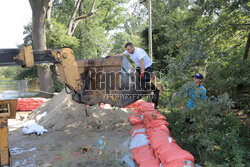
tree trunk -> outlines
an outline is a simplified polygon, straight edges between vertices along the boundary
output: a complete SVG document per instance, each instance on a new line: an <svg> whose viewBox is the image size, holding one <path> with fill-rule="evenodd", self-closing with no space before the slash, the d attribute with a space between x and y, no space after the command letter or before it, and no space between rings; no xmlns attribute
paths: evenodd
<svg viewBox="0 0 250 167"><path fill-rule="evenodd" d="M46 13L50 4L51 0L29 0L31 6L32 12L32 38L35 50L46 50L46 34L45 29ZM53 93L54 91L54 87L52 77L50 71L49 65L38 65L37 70L38 70L38 74L40 90L41 91L40 96L47 97L51 94L45 92L48 92Z"/></svg>
<svg viewBox="0 0 250 167"><path fill-rule="evenodd" d="M81 9L82 0L77 0L79 1L76 1L73 13L69 22L68 27L68 35L72 36L74 34L75 30L76 29L78 24L80 21L81 20L86 19L96 13L100 8L99 9L95 9L96 1L98 0L94 0L90 11L89 13L76 17L77 12L79 9L79 14L82 13L80 7Z"/></svg>
<svg viewBox="0 0 250 167"><path fill-rule="evenodd" d="M244 54L243 60L247 60L250 46L250 32L249 32L247 41Z"/></svg>
<svg viewBox="0 0 250 167"><path fill-rule="evenodd" d="M49 1L48 6L46 16L47 19L49 24L49 28L50 32L52 29L51 16L53 1L55 0L50 0L50 3Z"/></svg>
<svg viewBox="0 0 250 167"><path fill-rule="evenodd" d="M78 10L81 4L82 0L80 0L76 1L76 2L73 13L69 22L68 27L68 34L71 35L73 34L72 31L74 24L74 19L76 16Z"/></svg>

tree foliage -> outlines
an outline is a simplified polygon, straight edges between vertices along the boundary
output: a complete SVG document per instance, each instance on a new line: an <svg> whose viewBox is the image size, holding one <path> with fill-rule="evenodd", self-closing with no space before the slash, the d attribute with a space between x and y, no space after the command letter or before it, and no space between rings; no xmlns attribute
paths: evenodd
<svg viewBox="0 0 250 167"><path fill-rule="evenodd" d="M115 1L109 0L102 0L100 1L96 1L95 8L99 10L94 14L86 19L82 20L78 25L73 36L78 40L79 44L78 48L75 48L74 51L76 54L77 58L84 59L90 58L99 57L108 52L108 51L112 46L108 40L108 35L109 31L115 29L120 23L124 22L124 18L123 11L126 10L122 6L127 0L119 0ZM53 7L52 17L59 23L67 27L73 11L75 4L75 0L63 0L61 1L55 1ZM87 1L83 0L81 4L77 13L78 16L89 12L91 8L93 1Z"/></svg>
<svg viewBox="0 0 250 167"><path fill-rule="evenodd" d="M78 49L79 45L79 41L76 37L68 35L66 26L60 23L56 22L56 20L52 19L50 22L51 25L52 23L52 27L49 31L48 29L46 34L47 38L47 47L50 48L58 48L69 47L73 49Z"/></svg>
<svg viewBox="0 0 250 167"><path fill-rule="evenodd" d="M249 93L250 89L249 76L249 56L244 55L249 48L247 42L249 39L250 19L249 21L249 2L234 0L207 1L199 0L194 1L176 0L161 0L157 1L152 1L153 9L153 48L154 66L157 71L166 70L161 78L164 90L160 102L160 106L169 108L162 111L168 119L170 126L171 135L175 138L180 146L193 154L197 163L206 166L246 166L249 162L249 148L246 143L249 143L249 125L245 122L241 123L236 116L235 109L244 109L245 115L249 114ZM205 77L204 84L207 90L207 100L198 102L192 110L188 109L187 101L188 97L184 95L188 85L184 85L192 81L192 75L198 72L202 73ZM144 40L144 47L147 48L147 30L146 28L142 33ZM179 92L176 99L172 102L172 96L174 92ZM191 118L191 125L185 119ZM143 4L147 7L147 1Z"/></svg>
<svg viewBox="0 0 250 167"><path fill-rule="evenodd" d="M171 135L183 149L190 151L194 155L196 163L202 164L209 167L216 166L246 166L249 162L249 150L248 146L250 133L250 129L243 124L239 124L234 112L230 109L234 104L227 94L225 94L219 98L211 97L202 102L196 103L193 109L188 109L187 104L187 98L183 96L187 87L185 85L178 95L176 99L169 104L170 113L162 112L167 116L170 127Z"/></svg>
<svg viewBox="0 0 250 167"><path fill-rule="evenodd" d="M243 60L244 52L246 48L247 38L249 31L249 7L247 1L230 1L226 0L218 1L204 1L200 0L194 1L182 1L162 0L153 3L153 8L158 10L153 10L153 55L156 69L159 70L165 67L167 72L165 76L169 92L169 99L172 93L176 91L185 83L191 79L191 76L198 72L205 74L205 85L211 93L211 95L219 96L227 91L232 99L237 102L236 106L241 108L246 106L246 102L241 101L243 96L238 98L237 94L241 94L238 88L243 89L245 100L249 101L249 96L245 93L249 91L249 82L246 82L247 77L249 81L249 75L243 72L249 67L249 59ZM147 28L144 32L145 47L147 39Z"/></svg>

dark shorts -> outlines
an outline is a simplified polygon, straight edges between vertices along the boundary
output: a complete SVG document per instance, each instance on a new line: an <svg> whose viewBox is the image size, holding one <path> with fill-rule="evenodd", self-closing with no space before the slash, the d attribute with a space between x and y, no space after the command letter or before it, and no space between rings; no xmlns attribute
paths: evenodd
<svg viewBox="0 0 250 167"><path fill-rule="evenodd" d="M153 72L153 65L150 66L145 69L144 76L144 80L147 82L149 82L151 78L151 76ZM137 66L136 71L140 74L141 74L140 69L142 68L138 67Z"/></svg>

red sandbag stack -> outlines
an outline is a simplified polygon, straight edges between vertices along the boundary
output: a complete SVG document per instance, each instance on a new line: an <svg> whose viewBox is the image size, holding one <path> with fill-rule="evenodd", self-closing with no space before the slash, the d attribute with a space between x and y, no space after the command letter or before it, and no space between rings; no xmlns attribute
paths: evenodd
<svg viewBox="0 0 250 167"><path fill-rule="evenodd" d="M127 108L136 108L140 105L146 101L140 100L139 100L133 103L128 106L124 107Z"/></svg>
<svg viewBox="0 0 250 167"><path fill-rule="evenodd" d="M47 101L47 99L39 97L35 98L22 98L18 99L17 107L16 110L21 111L30 111L34 110L40 106L43 102Z"/></svg>
<svg viewBox="0 0 250 167"><path fill-rule="evenodd" d="M138 109L139 105L140 107L144 101L140 101L133 104L133 106L137 106L136 107L133 112L133 114L131 114L129 118L130 122L134 127L133 128L130 132L131 138L130 149L133 154L133 158L137 164L141 167L158 167L160 166L160 162L158 158L155 157L153 149L148 143L149 142L148 137L146 133L145 127L141 118L141 109Z"/></svg>
<svg viewBox="0 0 250 167"><path fill-rule="evenodd" d="M163 167L194 167L194 157L188 152L179 147L176 142L171 136L168 127L169 123L166 121L166 117L161 114L156 110L154 108L154 104L143 101L138 102L132 106L135 106L134 113L130 117L130 121L132 125L136 125L131 131L132 140L137 136L141 135L145 135L149 140L148 144L132 149L133 157L139 166L153 166L151 167L157 166L159 167L160 161Z"/></svg>

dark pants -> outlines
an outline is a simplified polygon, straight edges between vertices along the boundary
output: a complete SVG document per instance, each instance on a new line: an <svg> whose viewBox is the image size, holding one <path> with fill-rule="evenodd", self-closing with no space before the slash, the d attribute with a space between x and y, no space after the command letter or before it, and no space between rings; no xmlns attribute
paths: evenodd
<svg viewBox="0 0 250 167"><path fill-rule="evenodd" d="M153 65L150 66L146 68L145 69L144 76L144 80L145 82L149 82L151 80L151 76L153 71ZM141 68L139 67L137 67L136 70L139 74L141 74L141 70L140 72Z"/></svg>
<svg viewBox="0 0 250 167"><path fill-rule="evenodd" d="M155 109L156 109L158 105L159 95L159 91L155 86L154 84L151 84L151 88L149 89L154 90L154 95L152 99L152 101L155 105ZM145 69L144 76L144 78L142 80L145 82L149 82L151 80L151 76L153 72L153 65L150 66ZM140 73L141 68L139 67L137 67L136 70L141 76L141 71Z"/></svg>

